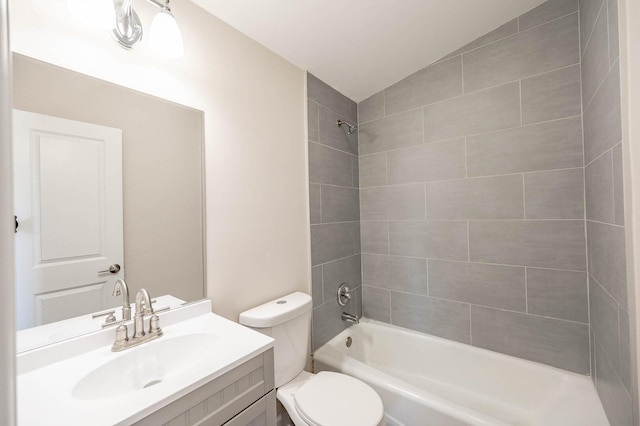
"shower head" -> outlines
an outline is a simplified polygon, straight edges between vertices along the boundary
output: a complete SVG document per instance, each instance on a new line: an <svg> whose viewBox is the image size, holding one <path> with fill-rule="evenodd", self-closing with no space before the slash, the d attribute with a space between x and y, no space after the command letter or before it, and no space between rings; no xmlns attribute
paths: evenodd
<svg viewBox="0 0 640 426"><path fill-rule="evenodd" d="M344 126L343 125L347 126L347 134L349 135L354 134L357 130L358 129L357 126L350 123L346 121L342 120L338 119L340 120L337 120L337 125L340 127Z"/></svg>

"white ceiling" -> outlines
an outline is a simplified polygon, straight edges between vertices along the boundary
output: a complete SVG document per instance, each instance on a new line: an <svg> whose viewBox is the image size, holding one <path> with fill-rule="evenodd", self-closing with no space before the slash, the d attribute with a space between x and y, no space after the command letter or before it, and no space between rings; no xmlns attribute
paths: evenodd
<svg viewBox="0 0 640 426"><path fill-rule="evenodd" d="M545 0L191 0L203 8L299 67L308 71L349 97L358 102L381 90L540 4Z"/></svg>

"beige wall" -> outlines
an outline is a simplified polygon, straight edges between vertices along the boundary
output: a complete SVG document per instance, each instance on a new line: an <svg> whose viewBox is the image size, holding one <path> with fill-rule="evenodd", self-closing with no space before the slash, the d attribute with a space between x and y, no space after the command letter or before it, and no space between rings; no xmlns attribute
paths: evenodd
<svg viewBox="0 0 640 426"><path fill-rule="evenodd" d="M204 283L203 162L203 116L202 112L128 89L20 55L14 54L13 59L13 106L17 109L122 129L124 249L124 274L132 296L141 288L146 288L153 297L170 294L185 300L197 300L204 296Z"/></svg>
<svg viewBox="0 0 640 426"><path fill-rule="evenodd" d="M126 51L118 47L106 32L88 29L68 15L64 1L13 0L11 4L12 49L16 52L202 110L205 114L207 263L207 296L213 300L214 311L235 320L242 310L292 291L309 291L309 262L305 128L305 104L304 72L186 0L173 0L171 4L183 34L186 54L181 60L165 60L151 53L146 38L136 50ZM135 2L145 28L149 27L155 9L146 2Z"/></svg>

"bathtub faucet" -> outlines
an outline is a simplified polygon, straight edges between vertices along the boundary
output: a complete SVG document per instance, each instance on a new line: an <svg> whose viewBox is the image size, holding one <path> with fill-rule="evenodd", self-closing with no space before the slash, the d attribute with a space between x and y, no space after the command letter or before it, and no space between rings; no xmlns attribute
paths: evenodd
<svg viewBox="0 0 640 426"><path fill-rule="evenodd" d="M343 312L341 317L343 321L349 322L354 324L358 324L359 322L359 320L357 316L344 312Z"/></svg>

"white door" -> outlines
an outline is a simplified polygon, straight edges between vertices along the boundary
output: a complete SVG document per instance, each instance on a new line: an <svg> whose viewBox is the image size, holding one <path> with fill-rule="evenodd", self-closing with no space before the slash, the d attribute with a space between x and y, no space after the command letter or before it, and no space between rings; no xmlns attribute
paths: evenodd
<svg viewBox="0 0 640 426"><path fill-rule="evenodd" d="M21 111L13 110L14 200L18 226L15 238L17 317L17 329L23 329L101 310L119 304L110 296L115 280L124 277L122 195L122 131L117 129ZM110 265L120 265L119 273L108 272Z"/></svg>

